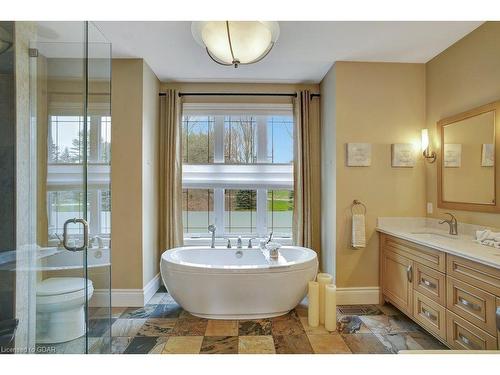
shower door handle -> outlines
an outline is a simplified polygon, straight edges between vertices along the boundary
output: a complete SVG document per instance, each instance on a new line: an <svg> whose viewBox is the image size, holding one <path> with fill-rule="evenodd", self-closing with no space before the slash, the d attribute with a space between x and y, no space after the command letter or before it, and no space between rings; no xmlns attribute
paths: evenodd
<svg viewBox="0 0 500 375"><path fill-rule="evenodd" d="M74 219L69 219L65 221L63 228L63 247L70 251L83 251L89 244L89 227L87 221L83 219L73 218ZM69 247L67 244L68 235L67 230L67 226L70 224L77 224L75 223L80 223L83 225L84 229L84 237L83 246L79 247Z"/></svg>

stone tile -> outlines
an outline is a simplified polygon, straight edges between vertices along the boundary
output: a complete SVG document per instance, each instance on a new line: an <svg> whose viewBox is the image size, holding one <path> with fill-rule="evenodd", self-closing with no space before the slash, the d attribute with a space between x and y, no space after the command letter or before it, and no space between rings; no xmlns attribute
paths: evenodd
<svg viewBox="0 0 500 375"><path fill-rule="evenodd" d="M319 354L337 354L341 353L344 354L351 353L351 351L345 342L340 334L324 334L322 335L308 335L309 341L313 349L314 353Z"/></svg>
<svg viewBox="0 0 500 375"><path fill-rule="evenodd" d="M177 319L150 318L144 324L137 333L138 336L150 336L157 337L170 336L176 323L177 323Z"/></svg>
<svg viewBox="0 0 500 375"><path fill-rule="evenodd" d="M300 321L304 329L305 333L309 335L312 334L317 335L319 334L324 335L328 335L330 332L325 329L324 325L318 325L317 327L313 327L309 326L307 317L300 317Z"/></svg>
<svg viewBox="0 0 500 375"><path fill-rule="evenodd" d="M273 336L274 340L275 348L277 354L312 354L313 350L306 334L304 332L303 334L287 335L286 336L280 335Z"/></svg>
<svg viewBox="0 0 500 375"><path fill-rule="evenodd" d="M307 317L308 311L308 300L306 296L295 308L295 310L298 316L301 317Z"/></svg>
<svg viewBox="0 0 500 375"><path fill-rule="evenodd" d="M233 320L234 321L228 320L208 320L205 336L238 336L238 322Z"/></svg>
<svg viewBox="0 0 500 375"><path fill-rule="evenodd" d="M239 335L242 336L267 335L272 335L271 323L271 319L261 319L259 320L253 320L239 321Z"/></svg>
<svg viewBox="0 0 500 375"><path fill-rule="evenodd" d="M157 354L162 353L166 342L166 338L158 337L136 336L131 341L125 350L123 354Z"/></svg>
<svg viewBox="0 0 500 375"><path fill-rule="evenodd" d="M386 348L375 335L371 334L343 334L342 337L345 342L351 351L356 354L383 354L390 353Z"/></svg>
<svg viewBox="0 0 500 375"><path fill-rule="evenodd" d="M120 319L139 319L148 318L152 312L156 309L157 305L146 305L145 307L141 308L127 308L124 312L120 317Z"/></svg>
<svg viewBox="0 0 500 375"><path fill-rule="evenodd" d="M163 302L166 298L168 294L166 293L156 293L148 302L147 304L150 305L155 305L162 304Z"/></svg>
<svg viewBox="0 0 500 375"><path fill-rule="evenodd" d="M397 308L392 305L388 303L383 304L385 305L378 305L378 308L386 315L402 315L402 314Z"/></svg>
<svg viewBox="0 0 500 375"><path fill-rule="evenodd" d="M178 318L180 314L183 310L182 309L179 305L175 304L158 304L155 309L149 316L151 318Z"/></svg>
<svg viewBox="0 0 500 375"><path fill-rule="evenodd" d="M100 308L90 308L89 311L89 316L91 319L96 318L108 318L110 314L112 318L116 319L118 318L124 313L127 308L125 307L114 307L110 309L107 307L102 307Z"/></svg>
<svg viewBox="0 0 500 375"><path fill-rule="evenodd" d="M131 341L133 337L112 337L111 346L111 353L114 354L122 354Z"/></svg>
<svg viewBox="0 0 500 375"><path fill-rule="evenodd" d="M363 322L369 328L371 332L379 334L388 334L408 332L419 331L423 330L416 324L409 319L401 315L379 315L377 316L361 316L360 318Z"/></svg>
<svg viewBox="0 0 500 375"><path fill-rule="evenodd" d="M407 334L403 333L396 333L392 334L385 335L379 334L374 334L379 340L386 348L386 349L392 353L398 353L399 350L421 350L422 346L417 343L412 337Z"/></svg>
<svg viewBox="0 0 500 375"><path fill-rule="evenodd" d="M340 316L355 316L376 315L381 315L382 311L378 307L377 305L338 305L337 308L337 314Z"/></svg>
<svg viewBox="0 0 500 375"><path fill-rule="evenodd" d="M274 340L272 336L240 336L238 339L238 354L275 354Z"/></svg>
<svg viewBox="0 0 500 375"><path fill-rule="evenodd" d="M356 316L339 316L337 324L337 331L341 333L348 334L352 334L356 333L357 334L372 333L368 328L363 322L360 317Z"/></svg>
<svg viewBox="0 0 500 375"><path fill-rule="evenodd" d="M305 333L304 329L296 312L292 311L287 314L282 316L271 319L272 332L273 336L292 335L297 335Z"/></svg>
<svg viewBox="0 0 500 375"><path fill-rule="evenodd" d="M218 337L205 336L202 343L200 354L238 354L238 336L216 336Z"/></svg>
<svg viewBox="0 0 500 375"><path fill-rule="evenodd" d="M177 322L172 331L172 336L204 336L206 331L208 320L200 318L185 318L183 319L178 319Z"/></svg>
<svg viewBox="0 0 500 375"><path fill-rule="evenodd" d="M173 336L168 338L163 350L163 354L199 354L203 340L203 336Z"/></svg>
<svg viewBox="0 0 500 375"><path fill-rule="evenodd" d="M448 350L448 348L438 340L426 332L416 331L414 332L408 332L407 335L411 337L416 342L425 350Z"/></svg>
<svg viewBox="0 0 500 375"><path fill-rule="evenodd" d="M113 337L132 337L136 335L139 330L143 325L146 321L146 319L117 319L113 324L111 328L111 333Z"/></svg>
<svg viewBox="0 0 500 375"><path fill-rule="evenodd" d="M109 331L111 327L111 326L116 319L102 318L91 318L88 322L88 335L91 337L99 337L103 336L107 333L109 336Z"/></svg>

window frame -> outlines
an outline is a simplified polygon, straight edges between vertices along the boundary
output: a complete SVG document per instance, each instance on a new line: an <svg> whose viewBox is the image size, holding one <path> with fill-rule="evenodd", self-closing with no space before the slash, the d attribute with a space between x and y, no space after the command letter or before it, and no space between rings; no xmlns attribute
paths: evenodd
<svg viewBox="0 0 500 375"><path fill-rule="evenodd" d="M243 103L184 103L182 117L189 116L209 116L214 117L213 142L213 163L199 164L183 163L182 184L182 189L213 189L213 215L218 237L243 236L248 238L263 237L268 235L268 190L288 190L293 191L293 163L268 163L268 142L267 121L269 116L289 116L294 121L292 104L288 103L279 104L257 103L253 104ZM225 116L251 116L256 118L256 162L247 164L225 163L224 144ZM256 190L256 233L225 232L225 217L224 202L226 189L237 190L237 189ZM197 243L196 239L203 239L209 236L208 231L201 233L190 233L184 232L185 243ZM292 233L277 233L277 237L282 237L285 242L291 242Z"/></svg>
<svg viewBox="0 0 500 375"><path fill-rule="evenodd" d="M101 232L102 224L101 216L103 212L102 207L103 192L110 191L111 154L107 156L108 160L102 160L105 151L100 141L100 137L105 126L111 127L112 117L108 114L101 114L97 112L88 114L87 123L89 127L94 127L95 131L89 134L88 152L89 156L87 166L88 185L87 210L91 234L105 238L110 238L111 230L109 225L109 233ZM71 191L82 184L82 162L68 162L50 161L47 155L47 177L46 186L48 218L47 232L49 237L48 245L57 245L59 240L50 238L52 233L50 229L51 203L52 199L49 193ZM77 117L80 131L85 124L83 115L74 115L78 108L53 106L48 115L48 128L49 136L46 142L55 142L52 138L53 117L56 122L56 127L63 123L64 117ZM83 235L73 235L78 238ZM62 233L57 232L60 236Z"/></svg>

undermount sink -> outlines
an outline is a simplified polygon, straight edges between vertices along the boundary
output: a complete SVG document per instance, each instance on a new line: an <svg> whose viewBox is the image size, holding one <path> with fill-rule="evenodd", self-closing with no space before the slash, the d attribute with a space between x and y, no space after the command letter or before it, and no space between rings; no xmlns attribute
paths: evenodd
<svg viewBox="0 0 500 375"><path fill-rule="evenodd" d="M411 234L420 236L431 239L447 238L448 239L456 239L459 237L457 236L443 233L428 231L414 231L416 232L411 232Z"/></svg>

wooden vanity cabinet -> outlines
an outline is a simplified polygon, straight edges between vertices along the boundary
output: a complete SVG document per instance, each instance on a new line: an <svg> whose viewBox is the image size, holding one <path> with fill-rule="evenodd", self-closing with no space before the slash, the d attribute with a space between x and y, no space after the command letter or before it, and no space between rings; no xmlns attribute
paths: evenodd
<svg viewBox="0 0 500 375"><path fill-rule="evenodd" d="M466 259L439 251L385 234L380 233L380 270L381 302L386 301L391 303L450 348L466 350L500 349L500 270Z"/></svg>
<svg viewBox="0 0 500 375"><path fill-rule="evenodd" d="M411 314L412 310L413 295L412 290L412 275L413 261L392 251L386 250L383 253L381 274L383 274L383 281L382 288L383 294L389 298L394 305L407 314Z"/></svg>

